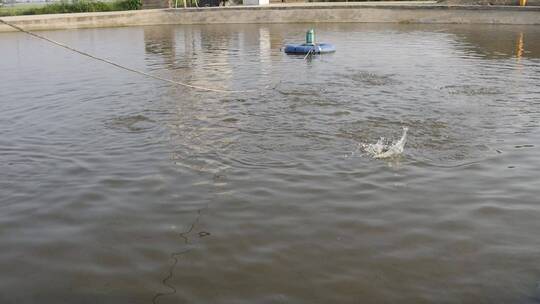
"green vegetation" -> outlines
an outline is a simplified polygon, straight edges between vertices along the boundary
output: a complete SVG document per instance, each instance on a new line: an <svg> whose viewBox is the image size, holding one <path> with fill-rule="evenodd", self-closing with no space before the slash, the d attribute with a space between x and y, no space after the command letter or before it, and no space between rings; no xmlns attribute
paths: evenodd
<svg viewBox="0 0 540 304"><path fill-rule="evenodd" d="M0 16L32 15L45 14L71 13L86 12L102 12L113 11L136 10L140 9L142 5L141 0L118 0L109 2L105 2L92 0L74 0L70 2L63 1L46 5L27 6L27 5L8 7L0 7Z"/></svg>

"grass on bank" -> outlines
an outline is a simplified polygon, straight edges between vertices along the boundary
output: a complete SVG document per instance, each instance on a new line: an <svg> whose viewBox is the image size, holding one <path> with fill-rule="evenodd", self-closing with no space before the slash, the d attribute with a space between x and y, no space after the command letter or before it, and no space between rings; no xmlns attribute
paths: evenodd
<svg viewBox="0 0 540 304"><path fill-rule="evenodd" d="M92 0L74 0L71 2L62 1L60 2L38 6L24 6L0 7L0 16L34 15L43 14L75 13L84 12L103 12L114 11L137 10L141 8L142 4L140 0L117 0L109 2L105 2Z"/></svg>

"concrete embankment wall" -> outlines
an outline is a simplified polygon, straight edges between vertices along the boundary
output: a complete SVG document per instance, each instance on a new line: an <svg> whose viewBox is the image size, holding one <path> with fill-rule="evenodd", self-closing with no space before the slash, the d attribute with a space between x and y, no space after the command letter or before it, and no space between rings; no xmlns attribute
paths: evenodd
<svg viewBox="0 0 540 304"><path fill-rule="evenodd" d="M307 4L299 5L275 5L255 7L234 7L179 9L167 9L98 13L91 13L3 17L4 20L28 30L43 30L127 26L144 25L177 24L209 24L232 23L306 23L339 22L429 23L480 24L507 24L540 25L540 7L480 6L446 6L434 4L405 3L401 4L376 4L365 3L361 5L342 4L320 5ZM0 32L14 30L8 26L0 24Z"/></svg>

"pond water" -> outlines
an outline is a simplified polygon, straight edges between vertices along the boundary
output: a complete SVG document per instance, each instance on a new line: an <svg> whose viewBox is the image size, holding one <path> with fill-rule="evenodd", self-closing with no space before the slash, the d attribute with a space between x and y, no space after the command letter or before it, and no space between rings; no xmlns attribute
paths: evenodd
<svg viewBox="0 0 540 304"><path fill-rule="evenodd" d="M169 79L206 87L253 91L232 94L197 91L132 74L19 33L0 33L0 303L535 303L540 300L540 28L515 26L348 24L162 26L39 32L43 35L104 58ZM285 55L280 49L284 43L302 42L306 29L313 26L320 42L334 43L337 53L309 58ZM406 126L409 135L401 156L376 160L362 148L383 138L398 140Z"/></svg>

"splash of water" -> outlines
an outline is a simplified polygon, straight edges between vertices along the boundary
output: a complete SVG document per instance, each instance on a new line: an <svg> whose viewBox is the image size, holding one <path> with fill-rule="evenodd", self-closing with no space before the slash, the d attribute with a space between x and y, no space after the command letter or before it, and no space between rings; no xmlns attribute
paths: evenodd
<svg viewBox="0 0 540 304"><path fill-rule="evenodd" d="M402 154L406 143L408 127L403 127L403 133L401 138L397 141L389 142L386 138L382 137L374 144L362 144L361 146L364 151L373 157L378 159L389 158L395 157Z"/></svg>

